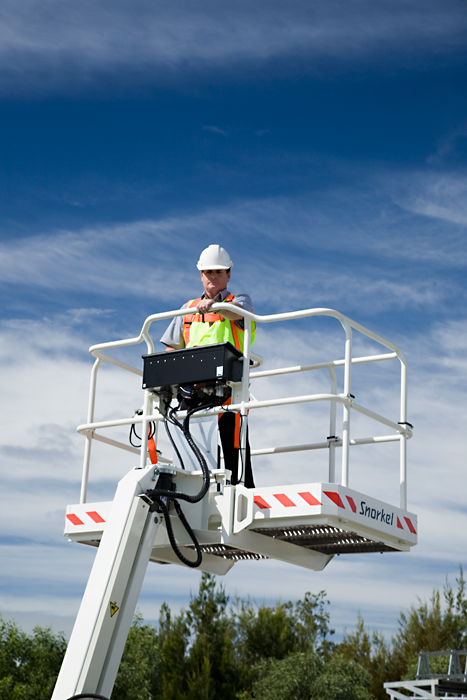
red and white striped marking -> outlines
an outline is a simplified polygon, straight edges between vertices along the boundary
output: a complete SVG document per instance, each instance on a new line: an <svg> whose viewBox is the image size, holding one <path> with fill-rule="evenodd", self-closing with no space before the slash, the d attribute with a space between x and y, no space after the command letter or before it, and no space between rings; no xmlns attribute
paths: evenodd
<svg viewBox="0 0 467 700"><path fill-rule="evenodd" d="M105 519L96 511L88 511L84 513L86 514L80 513L80 516L74 513L70 513L66 514L66 517L72 525L76 526L80 526L84 525L89 524L88 519L89 519L95 524L106 523Z"/></svg>
<svg viewBox="0 0 467 700"><path fill-rule="evenodd" d="M255 505L262 510L269 510L278 504L271 499L276 499L281 505L287 508L296 508L303 504L304 500L309 506L317 506L326 505L326 503L321 503L314 495L309 492L299 492L292 496L281 493L275 493L268 496L268 501L262 495L255 495L253 500ZM322 491L323 495L335 505L344 510L349 510L356 515L357 507L354 499L348 495L341 496L340 494L334 491ZM417 534L414 524L408 516L396 516L397 528L410 531L413 535Z"/></svg>
<svg viewBox="0 0 467 700"><path fill-rule="evenodd" d="M401 520L398 516L397 519L397 527L400 529L405 530L403 529L408 529L411 533L416 535L417 533L413 524L410 518L403 516ZM405 521L406 525L406 527L401 523Z"/></svg>
<svg viewBox="0 0 467 700"><path fill-rule="evenodd" d="M309 492L300 492L296 494L297 498L297 502L292 501L290 497L283 493L271 494L276 499L285 507L298 507L298 505L302 505L301 499L312 506L319 506L323 505L314 495ZM323 491L323 494L336 505L341 508L345 509L346 506L338 493L330 491ZM256 495L254 497L254 503L261 509L271 509L273 506L268 503L262 496ZM348 502L347 508L351 509L353 513L356 513L356 507L355 502L351 496L345 496Z"/></svg>

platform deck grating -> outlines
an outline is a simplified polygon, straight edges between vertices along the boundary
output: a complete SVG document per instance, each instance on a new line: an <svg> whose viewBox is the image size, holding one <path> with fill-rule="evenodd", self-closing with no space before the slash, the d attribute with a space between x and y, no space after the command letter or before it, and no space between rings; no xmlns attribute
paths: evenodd
<svg viewBox="0 0 467 700"><path fill-rule="evenodd" d="M317 526L309 526L273 528L256 528L251 531L299 546L326 554L337 554L354 553L400 551L382 542L378 542L359 535L354 532L348 532L336 527L321 525Z"/></svg>
<svg viewBox="0 0 467 700"><path fill-rule="evenodd" d="M208 544L210 545L199 545L203 554L208 554L220 557L224 559L237 561L246 560L253 560L268 559L269 557L263 555L221 544L215 545ZM194 549L193 545L190 545L186 548Z"/></svg>

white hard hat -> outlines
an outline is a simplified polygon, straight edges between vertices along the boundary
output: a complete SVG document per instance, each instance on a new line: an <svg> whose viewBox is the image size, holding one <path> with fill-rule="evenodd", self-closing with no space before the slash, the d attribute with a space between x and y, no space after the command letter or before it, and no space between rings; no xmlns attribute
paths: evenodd
<svg viewBox="0 0 467 700"><path fill-rule="evenodd" d="M223 269L229 270L233 265L229 255L225 249L217 244L213 244L201 252L197 266L198 270Z"/></svg>

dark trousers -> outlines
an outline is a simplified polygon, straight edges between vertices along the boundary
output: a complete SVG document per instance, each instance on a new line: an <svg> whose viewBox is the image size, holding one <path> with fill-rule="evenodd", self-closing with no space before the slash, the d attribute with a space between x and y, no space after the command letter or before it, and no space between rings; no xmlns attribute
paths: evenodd
<svg viewBox="0 0 467 700"><path fill-rule="evenodd" d="M247 436L246 453L244 463L241 463L241 472L239 475L239 457L240 449L235 447L235 413L224 413L219 420L219 430L224 458L225 467L232 472L231 482L234 486L243 480L246 488L254 488L255 486L252 471L251 462L250 447L247 429Z"/></svg>

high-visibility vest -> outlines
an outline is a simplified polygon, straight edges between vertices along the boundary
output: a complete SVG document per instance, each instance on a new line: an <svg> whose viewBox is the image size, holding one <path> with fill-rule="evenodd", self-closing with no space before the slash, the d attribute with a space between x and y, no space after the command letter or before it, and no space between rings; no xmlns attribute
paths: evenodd
<svg viewBox="0 0 467 700"><path fill-rule="evenodd" d="M185 315L183 325L183 335L185 343L185 347L195 347L225 342L229 342L243 353L244 331L237 327L233 321L222 317L215 313L199 314L199 313ZM197 307L201 300L200 298L188 301L187 308ZM253 344L255 335L256 324L251 321L251 344ZM222 301L229 302L234 300L234 295L230 294Z"/></svg>

